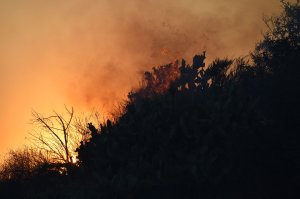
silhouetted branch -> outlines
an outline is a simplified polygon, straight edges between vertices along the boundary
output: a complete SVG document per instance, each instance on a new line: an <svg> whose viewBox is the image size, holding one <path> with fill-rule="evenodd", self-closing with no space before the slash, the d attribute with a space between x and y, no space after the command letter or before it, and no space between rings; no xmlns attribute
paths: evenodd
<svg viewBox="0 0 300 199"><path fill-rule="evenodd" d="M73 148L74 150L79 143L78 136L72 136L78 132L71 128L74 116L74 109L72 108L71 110L66 107L64 108L67 110L68 116L65 120L64 116L54 111L54 115L48 117L44 117L40 114L34 111L32 114L34 118L34 123L38 125L39 129L39 132L31 133L30 134L37 146L41 148L45 149L52 154L53 158L58 159L63 162L67 163L72 162L70 152Z"/></svg>

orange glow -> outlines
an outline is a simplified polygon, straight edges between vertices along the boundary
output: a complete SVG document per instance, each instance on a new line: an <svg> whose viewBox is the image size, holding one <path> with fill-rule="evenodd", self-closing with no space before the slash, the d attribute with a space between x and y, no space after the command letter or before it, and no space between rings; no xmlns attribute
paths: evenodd
<svg viewBox="0 0 300 199"><path fill-rule="evenodd" d="M74 165L77 161L76 155L72 155L71 159L72 157L72 162Z"/></svg>
<svg viewBox="0 0 300 199"><path fill-rule="evenodd" d="M64 111L64 105L73 106L78 115L96 109L108 114L120 100L126 98L128 91L139 84L141 71L150 69L155 65L170 63L179 58L186 57L188 64L193 55L206 49L209 61L215 57L236 56L247 54L261 36L264 25L261 19L264 14L268 15L280 11L280 3L276 0L230 0L226 1L216 0L187 0L145 1L134 0L124 1L119 0L103 1L93 0L87 1L83 0L61 1L55 0L47 1L25 0L2 0L0 4L0 94L0 155L9 149L20 147L27 142L25 138L32 127L30 123L32 109L46 115L51 114L54 109L59 112ZM176 73L169 78L174 78Z"/></svg>

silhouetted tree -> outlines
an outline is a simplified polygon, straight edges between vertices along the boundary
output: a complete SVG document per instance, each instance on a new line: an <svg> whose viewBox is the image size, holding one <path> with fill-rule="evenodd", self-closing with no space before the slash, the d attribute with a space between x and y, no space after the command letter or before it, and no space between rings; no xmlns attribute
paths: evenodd
<svg viewBox="0 0 300 199"><path fill-rule="evenodd" d="M53 116L45 117L40 114L36 112L33 112L34 121L33 122L37 125L38 129L33 133L30 134L36 147L42 150L51 155L51 157L54 161L66 163L71 163L74 156L74 151L77 147L81 139L77 132L72 125L74 114L73 108L70 110L66 108L69 118L66 118L62 115L55 112Z"/></svg>

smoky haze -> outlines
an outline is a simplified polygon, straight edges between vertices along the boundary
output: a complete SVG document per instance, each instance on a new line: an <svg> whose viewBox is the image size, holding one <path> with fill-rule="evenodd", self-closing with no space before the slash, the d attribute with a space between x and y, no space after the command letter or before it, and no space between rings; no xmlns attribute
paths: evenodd
<svg viewBox="0 0 300 199"><path fill-rule="evenodd" d="M105 21L101 23L95 19L92 32L101 33L102 37L95 34L92 40L99 48L90 62L83 67L83 81L77 81L77 93L71 93L72 96L77 96L86 103L99 104L99 101L110 109L111 105L125 96L129 89L137 84L140 72L153 66L170 62L182 57L190 59L193 54L206 50L208 54L208 62L217 57L230 57L247 55L261 36L264 28L262 21L263 14L269 14L278 10L278 2L269 0L264 2L244 0L224 1L216 0L210 1L206 0L198 1L131 1L127 3L115 0L107 2L104 7L109 11L109 18L103 13L97 18ZM89 19L97 13L93 8L91 12L86 12L83 18ZM86 32L83 27L81 31Z"/></svg>
<svg viewBox="0 0 300 199"><path fill-rule="evenodd" d="M64 104L75 107L77 111L87 111L95 107L107 112L111 111L116 104L126 97L127 92L132 88L138 85L140 75L143 71L156 65L168 63L182 57L187 58L189 62L194 54L207 50L208 61L216 57L247 55L261 37L264 30L264 25L262 20L263 14L268 15L277 13L280 9L279 1L275 0L167 0L163 1L145 0L92 0L88 1L80 0L66 1L4 0L0 2L0 91L2 96L0 100L0 152L4 151L9 147L16 147L23 143L25 135L31 127L29 124L31 108L46 114L54 109L59 111L63 109Z"/></svg>

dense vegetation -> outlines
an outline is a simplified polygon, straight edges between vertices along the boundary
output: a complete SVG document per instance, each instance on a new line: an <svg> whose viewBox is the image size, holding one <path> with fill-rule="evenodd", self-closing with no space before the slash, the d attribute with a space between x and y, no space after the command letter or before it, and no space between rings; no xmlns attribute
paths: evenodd
<svg viewBox="0 0 300 199"><path fill-rule="evenodd" d="M128 100L124 105L124 112L113 122L108 120L98 128L89 123L87 132L89 139L82 141L78 149L78 164L66 163L51 163L43 158L33 159L39 155L27 150L20 154L12 154L9 163L2 172L0 187L1 195L10 198L295 198L300 184L300 131L299 127L300 77L300 11L299 2L292 4L283 2L284 12L279 16L266 20L269 29L264 38L256 47L249 60L239 59L217 59L209 65L205 66L205 52L194 57L191 66L185 60L159 67L145 73L140 88L129 93ZM19 164L21 169L14 170Z"/></svg>

